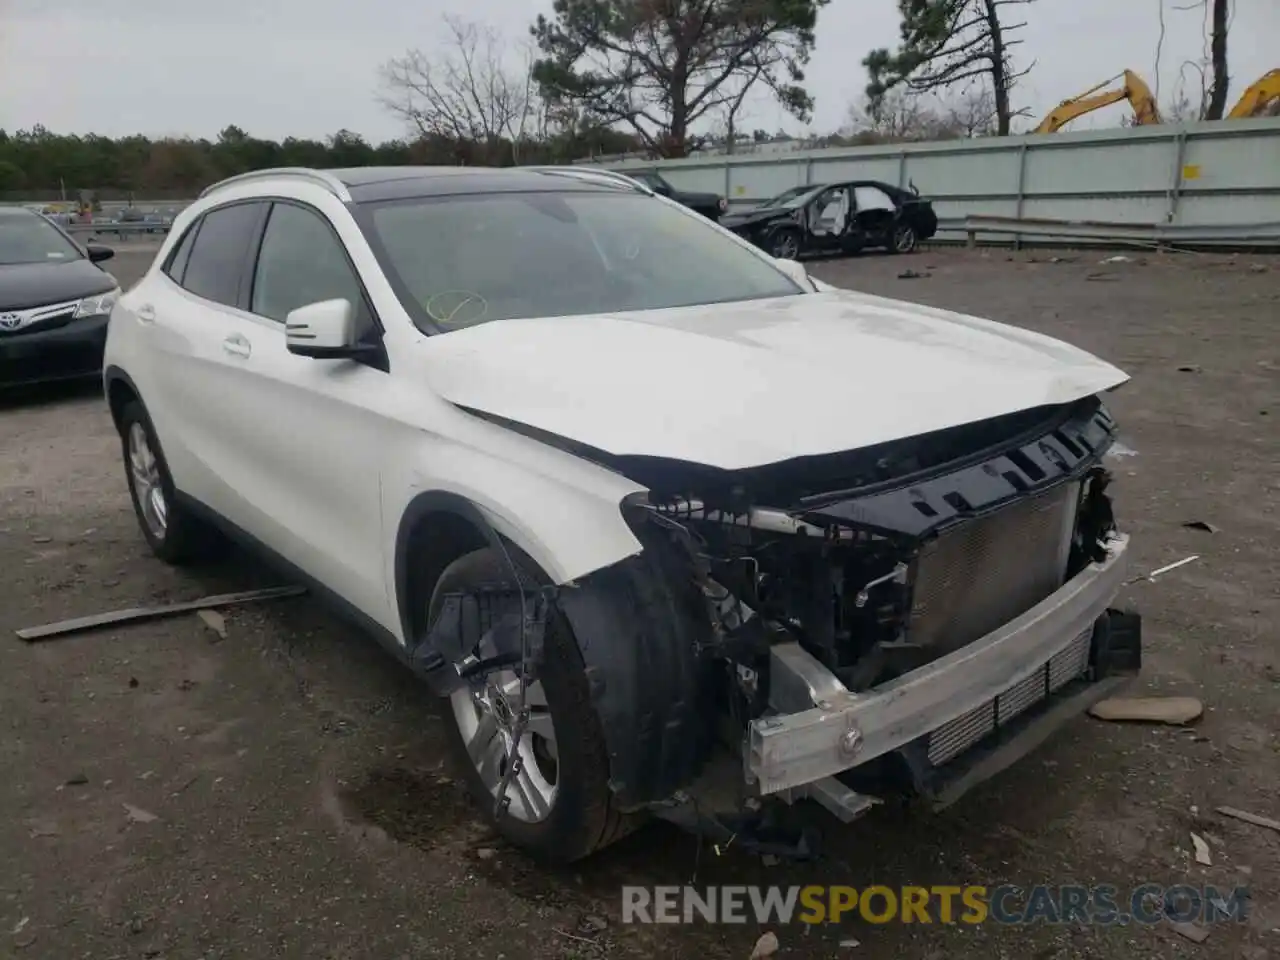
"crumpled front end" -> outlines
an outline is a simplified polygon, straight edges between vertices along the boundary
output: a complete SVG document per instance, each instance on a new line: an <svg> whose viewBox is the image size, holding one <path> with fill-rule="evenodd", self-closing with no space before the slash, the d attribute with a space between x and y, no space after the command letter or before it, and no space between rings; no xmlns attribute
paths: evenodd
<svg viewBox="0 0 1280 960"><path fill-rule="evenodd" d="M698 602L683 606L684 645L693 647L686 675L702 686L679 692L690 709L677 734L697 726L698 704L716 704L719 743L739 759L739 802L813 797L847 820L868 808L868 793L901 784L946 803L1003 767L1134 674L1141 660L1137 618L1110 608L1128 573L1128 539L1115 528L1101 458L1114 439L1114 424L1096 397L850 454L727 474L685 469L656 461L628 465L650 493L630 500L627 513L650 555L663 554L665 581L694 584ZM678 782L649 774L665 791L696 791L687 735L670 753L687 758ZM616 755L621 778L649 802L660 801L627 755ZM662 757L663 730L643 724L658 741L646 755ZM710 742L698 759L710 762Z"/></svg>

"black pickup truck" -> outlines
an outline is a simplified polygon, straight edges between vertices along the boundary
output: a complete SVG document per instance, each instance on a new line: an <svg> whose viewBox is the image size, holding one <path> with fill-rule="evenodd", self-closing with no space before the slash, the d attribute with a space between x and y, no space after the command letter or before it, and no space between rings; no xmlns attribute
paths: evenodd
<svg viewBox="0 0 1280 960"><path fill-rule="evenodd" d="M651 170L617 170L621 173L643 183L656 193L669 198L717 222L727 209L727 200L722 196L712 193L682 191L668 183L660 174Z"/></svg>

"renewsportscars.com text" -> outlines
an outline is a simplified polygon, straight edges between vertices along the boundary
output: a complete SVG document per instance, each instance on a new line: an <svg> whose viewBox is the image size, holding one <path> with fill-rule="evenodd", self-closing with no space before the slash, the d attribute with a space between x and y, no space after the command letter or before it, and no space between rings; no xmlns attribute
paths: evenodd
<svg viewBox="0 0 1280 960"><path fill-rule="evenodd" d="M621 916L624 923L787 923L822 924L856 919L869 923L1014 924L1059 923L1101 925L1152 924L1165 920L1208 923L1243 920L1250 893L1246 887L1220 891L1212 887L1144 885L1128 889L1105 885L967 886L812 886L623 887Z"/></svg>

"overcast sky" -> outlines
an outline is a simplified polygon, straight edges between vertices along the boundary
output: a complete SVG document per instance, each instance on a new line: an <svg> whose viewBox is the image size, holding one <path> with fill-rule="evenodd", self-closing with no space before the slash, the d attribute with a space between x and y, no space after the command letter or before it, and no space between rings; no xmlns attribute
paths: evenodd
<svg viewBox="0 0 1280 960"><path fill-rule="evenodd" d="M375 100L379 64L413 46L430 53L440 37L440 14L450 12L502 28L514 40L522 39L534 15L551 7L548 0L49 0L0 0L0 127L12 130L42 124L55 132L213 136L229 123L262 137L320 137L346 127L374 141L401 136L404 130ZM1029 23L1017 52L1022 63L1038 62L1013 96L1036 114L1130 67L1155 84L1160 10L1166 25L1158 72L1162 104L1171 99L1183 62L1204 56L1204 13L1176 10L1192 0L1040 0L1024 11ZM817 47L809 72L809 88L817 100L814 130L837 128L866 83L860 60L869 48L893 44L898 37L895 0L835 0L820 15ZM1280 23L1280 0L1237 0L1230 40L1231 104L1249 83L1276 64ZM739 126L801 131L777 106L757 102ZM1117 125L1128 108L1123 103L1077 122L1076 127ZM1188 71L1191 88L1198 97L1199 80Z"/></svg>

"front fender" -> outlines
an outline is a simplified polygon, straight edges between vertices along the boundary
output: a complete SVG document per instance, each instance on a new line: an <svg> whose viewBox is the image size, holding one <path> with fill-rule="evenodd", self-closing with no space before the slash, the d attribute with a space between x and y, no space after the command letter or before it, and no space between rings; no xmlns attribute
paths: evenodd
<svg viewBox="0 0 1280 960"><path fill-rule="evenodd" d="M646 488L587 461L491 425L476 423L472 429L493 434L500 444L471 445L442 438L384 474L383 505L388 541L384 556L388 557L387 583L400 584L402 574L396 567L397 548L415 521L432 509L447 509L448 504L467 504L465 509L449 510L476 524L483 524L485 537L495 533L515 544L539 566L552 582L562 585L640 552L643 547L621 515L620 504L625 497Z"/></svg>

